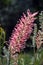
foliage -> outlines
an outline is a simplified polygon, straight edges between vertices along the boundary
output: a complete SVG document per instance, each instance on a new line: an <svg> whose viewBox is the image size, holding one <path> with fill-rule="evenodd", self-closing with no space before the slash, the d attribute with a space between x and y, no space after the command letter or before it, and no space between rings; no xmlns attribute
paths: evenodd
<svg viewBox="0 0 43 65"><path fill-rule="evenodd" d="M0 51L3 49L4 46L4 42L5 42L5 32L4 29L2 27L0 27L0 49L1 49ZM1 53L1 52L0 53Z"/></svg>
<svg viewBox="0 0 43 65"><path fill-rule="evenodd" d="M2 53L4 45L5 39L5 32L3 28L1 26L0 28L0 52L1 62L3 62Z"/></svg>
<svg viewBox="0 0 43 65"><path fill-rule="evenodd" d="M11 3L11 0L1 0L1 2L5 5L7 5Z"/></svg>

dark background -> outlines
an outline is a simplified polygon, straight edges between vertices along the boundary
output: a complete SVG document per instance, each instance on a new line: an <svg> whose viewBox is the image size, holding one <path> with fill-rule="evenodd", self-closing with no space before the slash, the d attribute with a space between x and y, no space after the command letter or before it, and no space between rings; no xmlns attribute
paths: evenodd
<svg viewBox="0 0 43 65"><path fill-rule="evenodd" d="M26 13L27 9L30 9L31 12L39 11L39 12L43 10L43 0L11 0L11 2L7 2L7 0L6 1L4 0L0 0L0 22L1 26L5 29L6 33L6 40L9 40L9 38L14 27L19 19L22 15L23 12ZM36 23L38 24L39 23L37 19Z"/></svg>

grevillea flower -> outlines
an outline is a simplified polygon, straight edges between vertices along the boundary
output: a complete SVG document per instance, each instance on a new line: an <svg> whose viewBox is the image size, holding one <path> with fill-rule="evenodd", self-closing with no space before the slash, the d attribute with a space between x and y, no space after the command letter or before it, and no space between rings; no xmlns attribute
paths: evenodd
<svg viewBox="0 0 43 65"><path fill-rule="evenodd" d="M19 18L19 23L15 24L17 25L15 26L13 32L12 30L12 34L9 40L10 46L9 44L9 48L12 54L18 52L22 51L20 50L24 48L25 48L25 44L26 40L30 37L30 33L31 34L33 29L32 28L34 25L34 21L37 19L33 16L36 16L37 12L36 12L32 14L28 9L27 11L27 17L23 12L23 16L22 16L20 20Z"/></svg>
<svg viewBox="0 0 43 65"><path fill-rule="evenodd" d="M36 38L36 43L37 49L39 49L43 43L43 31L39 30L37 35Z"/></svg>

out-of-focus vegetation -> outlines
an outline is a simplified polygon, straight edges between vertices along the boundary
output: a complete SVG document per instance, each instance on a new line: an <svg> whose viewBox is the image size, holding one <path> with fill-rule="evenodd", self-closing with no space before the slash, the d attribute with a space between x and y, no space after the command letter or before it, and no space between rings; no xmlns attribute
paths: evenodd
<svg viewBox="0 0 43 65"><path fill-rule="evenodd" d="M0 2L4 4L5 5L7 5L11 3L11 0L1 0Z"/></svg>
<svg viewBox="0 0 43 65"><path fill-rule="evenodd" d="M0 53L0 55L4 46L5 38L5 32L3 28L1 26L0 29L0 50L1 48Z"/></svg>
<svg viewBox="0 0 43 65"><path fill-rule="evenodd" d="M34 52L32 56L32 52L31 54L27 53L22 54L22 52L19 56L18 65L40 65L42 64L43 65L43 49L41 50L40 50L35 54L35 58L34 56ZM23 63L24 64L22 64L22 63Z"/></svg>
<svg viewBox="0 0 43 65"><path fill-rule="evenodd" d="M3 59L2 54L4 45L5 39L5 32L3 28L1 26L0 29L0 60L3 65Z"/></svg>

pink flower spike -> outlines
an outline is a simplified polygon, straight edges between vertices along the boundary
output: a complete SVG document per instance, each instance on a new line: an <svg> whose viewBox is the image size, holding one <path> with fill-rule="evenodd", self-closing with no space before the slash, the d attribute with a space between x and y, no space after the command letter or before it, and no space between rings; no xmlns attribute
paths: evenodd
<svg viewBox="0 0 43 65"><path fill-rule="evenodd" d="M9 39L9 44L10 42L9 48L11 52L11 54L18 52L19 52L24 48L25 48L26 43L25 45L26 40L30 37L30 36L33 30L32 26L33 28L34 24L34 21L37 19L33 17L36 16L37 12L32 14L29 9L28 11L27 9L27 17L26 14L22 14L24 15L20 18L22 19L19 19L19 25L17 22L16 27L15 25L13 32L12 30L12 34L10 38Z"/></svg>

